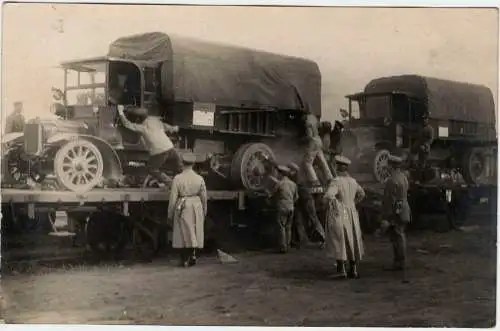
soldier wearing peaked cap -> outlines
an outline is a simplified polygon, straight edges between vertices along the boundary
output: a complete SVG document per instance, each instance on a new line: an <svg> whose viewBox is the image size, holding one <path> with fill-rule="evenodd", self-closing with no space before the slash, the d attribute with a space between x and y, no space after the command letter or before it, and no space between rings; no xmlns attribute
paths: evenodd
<svg viewBox="0 0 500 331"><path fill-rule="evenodd" d="M364 253L364 247L361 229L356 204L365 198L365 193L362 187L346 172L351 162L349 159L343 156L337 155L336 160L338 177L331 182L324 197L327 206L326 211L326 224L325 228L326 238L325 246L327 254L335 258L337 262L337 270L342 278L359 278L358 263L363 259ZM349 261L349 274L346 273L346 265Z"/></svg>
<svg viewBox="0 0 500 331"><path fill-rule="evenodd" d="M306 229L304 222L305 217L304 213L301 209L301 203L300 190L298 194L298 199L294 205L294 217L292 227L292 243L295 247L299 248L302 246L307 246L310 242ZM299 181L300 173L301 169L298 165L292 162L287 165L290 170L290 179L298 185Z"/></svg>
<svg viewBox="0 0 500 331"><path fill-rule="evenodd" d="M6 122L4 134L15 132L23 132L25 124L25 119L23 115L23 103L19 101L18 101L14 103L14 111L6 118Z"/></svg>
<svg viewBox="0 0 500 331"><path fill-rule="evenodd" d="M276 204L276 219L279 230L279 249L281 253L287 253L291 243L292 227L294 215L294 206L298 199L297 185L289 178L290 174L290 168L284 165L280 165L277 167L279 174L279 180L271 191L270 194L274 197Z"/></svg>
<svg viewBox="0 0 500 331"><path fill-rule="evenodd" d="M340 165L349 166L351 163L351 161L346 157L339 155L338 154L335 158L336 163Z"/></svg>
<svg viewBox="0 0 500 331"><path fill-rule="evenodd" d="M205 182L203 178L192 169L196 161L196 155L190 153L182 154L183 167L183 171L174 177L171 189L168 210L168 218L173 227L173 236L172 243L173 247L180 250L181 265L185 267L193 266L196 262L196 249L200 249L204 247L204 224L207 213L207 192Z"/></svg>
<svg viewBox="0 0 500 331"><path fill-rule="evenodd" d="M385 270L405 271L406 265L406 238L405 231L407 226L411 219L411 212L408 200L408 195L409 183L407 178L401 169L403 162L402 158L394 155L390 155L389 160L389 164L392 169L391 177L387 181L384 188L383 209L383 220L390 224L388 231L392 245L394 255L392 267ZM407 279L403 278L404 282Z"/></svg>

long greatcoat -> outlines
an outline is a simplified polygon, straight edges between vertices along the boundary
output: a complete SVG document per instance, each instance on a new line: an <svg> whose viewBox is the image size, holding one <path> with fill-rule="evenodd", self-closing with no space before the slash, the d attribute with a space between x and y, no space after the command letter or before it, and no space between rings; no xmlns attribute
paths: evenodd
<svg viewBox="0 0 500 331"><path fill-rule="evenodd" d="M364 198L365 193L362 187L357 183L355 179L346 174L340 174L330 185L325 194L326 210L326 222L325 229L326 235L325 248L328 255L338 260L347 261L347 260L360 261L364 255L364 247L358 213L356 207L356 203Z"/></svg>
<svg viewBox="0 0 500 331"><path fill-rule="evenodd" d="M171 190L168 211L168 216L169 220L173 220L173 233L172 244L173 248L203 248L204 244L204 223L207 212L207 194L205 182L201 176L191 169L187 169L174 177Z"/></svg>

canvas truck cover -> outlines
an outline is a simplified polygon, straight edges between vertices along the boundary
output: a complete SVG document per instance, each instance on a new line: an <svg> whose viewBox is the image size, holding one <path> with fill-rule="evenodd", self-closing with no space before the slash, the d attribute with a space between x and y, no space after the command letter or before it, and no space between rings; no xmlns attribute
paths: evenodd
<svg viewBox="0 0 500 331"><path fill-rule="evenodd" d="M395 91L410 93L418 98L427 102L429 114L431 118L442 120L450 120L463 121L494 125L495 121L495 107L493 95L490 89L484 86L452 81L413 75L402 75L375 79L369 82L365 88L364 93L390 92Z"/></svg>
<svg viewBox="0 0 500 331"><path fill-rule="evenodd" d="M123 37L112 42L109 48L108 56L117 58L140 61L151 61L162 65L162 97L169 101L182 101L209 102L232 107L253 106L276 107L280 109L309 109L318 116L321 114L321 75L317 64L313 61L232 46L201 41L189 38L170 36L164 33L154 32Z"/></svg>

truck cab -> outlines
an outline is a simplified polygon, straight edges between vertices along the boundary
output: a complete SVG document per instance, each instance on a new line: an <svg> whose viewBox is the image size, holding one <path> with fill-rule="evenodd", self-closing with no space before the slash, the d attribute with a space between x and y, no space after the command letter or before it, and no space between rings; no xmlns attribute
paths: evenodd
<svg viewBox="0 0 500 331"><path fill-rule="evenodd" d="M161 116L156 95L156 70L147 63L104 57L81 60L61 63L64 73L64 85L63 90L55 100L58 105L54 107L56 115L65 120L86 122L91 133L106 140L109 144L118 150L122 149L144 151L145 147L138 134L132 132L121 125L117 112L117 107L122 106L127 110L139 107L147 108L151 116Z"/></svg>

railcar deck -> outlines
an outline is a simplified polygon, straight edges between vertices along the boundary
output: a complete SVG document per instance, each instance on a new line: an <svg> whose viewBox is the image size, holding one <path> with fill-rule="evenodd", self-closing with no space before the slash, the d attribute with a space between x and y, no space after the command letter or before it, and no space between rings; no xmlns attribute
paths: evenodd
<svg viewBox="0 0 500 331"><path fill-rule="evenodd" d="M21 189L3 189L1 195L1 203L52 203L56 204L67 203L80 203L117 202L122 202L126 201L130 202L153 201L168 201L170 192L164 189L148 189L121 188L117 189L97 189L84 193L78 193L66 191L54 191ZM239 191L208 191L208 196L209 200L236 200L243 192Z"/></svg>

